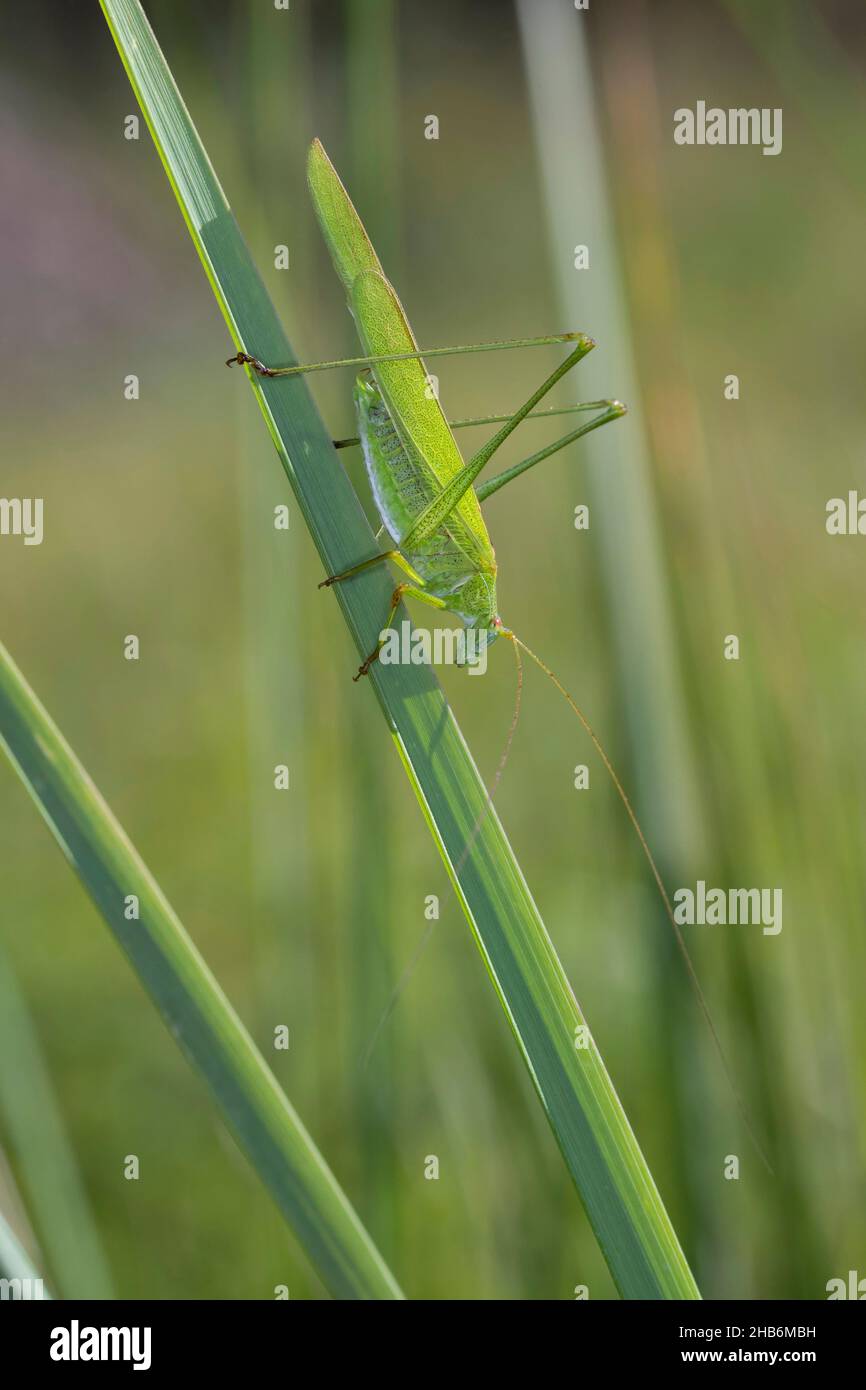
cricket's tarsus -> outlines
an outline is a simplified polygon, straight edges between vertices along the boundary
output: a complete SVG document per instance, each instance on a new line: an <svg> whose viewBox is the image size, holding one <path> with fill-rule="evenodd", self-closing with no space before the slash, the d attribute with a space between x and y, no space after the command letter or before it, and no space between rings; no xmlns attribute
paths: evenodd
<svg viewBox="0 0 866 1390"><path fill-rule="evenodd" d="M234 364L251 366L257 374L267 377L272 377L279 374L279 373L263 364L259 359L242 351L238 351L236 355L226 360L226 365L230 367Z"/></svg>

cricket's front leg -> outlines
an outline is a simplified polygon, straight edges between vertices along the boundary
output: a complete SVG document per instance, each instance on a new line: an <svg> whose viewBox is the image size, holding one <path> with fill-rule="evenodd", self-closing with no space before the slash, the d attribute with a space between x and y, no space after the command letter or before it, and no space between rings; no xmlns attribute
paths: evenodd
<svg viewBox="0 0 866 1390"><path fill-rule="evenodd" d="M351 567L344 571L328 577L318 585L319 589L334 585L376 566L384 561L391 561L404 571L419 586L423 586L424 580L411 566L399 550L390 550L374 556Z"/></svg>

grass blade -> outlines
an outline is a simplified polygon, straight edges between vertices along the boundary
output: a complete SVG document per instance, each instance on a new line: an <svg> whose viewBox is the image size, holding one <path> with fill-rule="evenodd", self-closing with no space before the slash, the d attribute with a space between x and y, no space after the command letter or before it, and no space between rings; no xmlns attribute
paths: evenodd
<svg viewBox="0 0 866 1390"><path fill-rule="evenodd" d="M19 1187L26 1196L27 1209L41 1245L48 1274L61 1297L107 1300L115 1297L110 1271L86 1190L67 1131L34 1020L6 953L0 948L0 1058L15 1059L14 1065L0 1067L0 1115L10 1152L14 1154Z"/></svg>
<svg viewBox="0 0 866 1390"><path fill-rule="evenodd" d="M0 643L0 742L56 839L135 968L177 1041L206 1079L227 1120L333 1295L347 1298L400 1298L400 1291L334 1177L162 893L75 756ZM131 894L138 899L139 919L128 920L125 907Z"/></svg>
<svg viewBox="0 0 866 1390"><path fill-rule="evenodd" d="M400 846L383 842L380 830L394 815L393 779L382 775L376 713L367 703L350 700L347 734L352 753L344 790L353 826L351 866L344 901L353 970L351 1038L374 1039L400 973L396 952L403 925L397 912ZM360 201L379 210L372 234L379 253L396 274L402 240L399 195L397 45L395 0L344 0L346 35L346 123L348 166ZM401 1229L396 1198L400 1167L399 1145L389 1118L405 1103L399 1058L407 1042L394 1024L380 1031L372 1055L368 1044L354 1056L352 1087L355 1098L358 1158L363 1191L373 1228L396 1239ZM339 351L355 351L353 325L347 316ZM353 928L357 920L370 924L368 933Z"/></svg>
<svg viewBox="0 0 866 1390"><path fill-rule="evenodd" d="M43 1300L50 1300L50 1294L44 1289L44 1283L23 1246L0 1210L0 1278L24 1284L31 1291L28 1296ZM4 1299L11 1295L4 1292ZM15 1297L14 1291L11 1296Z"/></svg>
<svg viewBox="0 0 866 1390"><path fill-rule="evenodd" d="M575 1033L584 1020L496 814L486 815L469 854L463 853L486 802L484 786L442 693L428 667L396 666L374 668L371 680L391 734L434 837L618 1288L629 1298L696 1298L698 1291L650 1173L593 1040L576 1050ZM135 0L100 0L112 34L236 347L269 362L289 363L296 360L141 7ZM260 380L251 382L279 455L327 572L337 572L376 550L373 535L302 379ZM369 651L377 638L392 586L384 572L374 570L335 590L336 599L361 655Z"/></svg>
<svg viewBox="0 0 866 1390"><path fill-rule="evenodd" d="M676 883L688 881L688 866L706 862L708 852L705 819L682 676L681 647L670 600L649 438L641 405L643 390L636 368L600 118L601 96L597 89L586 29L553 0L516 0L548 229L551 265L564 322L589 323L605 354L602 367L590 356L584 373L589 396L601 380L613 380L630 408L625 430L601 430L587 438L582 483L589 502L616 676L617 707L622 710L637 814L643 825L652 827L653 847L666 879ZM708 1128L713 1110L710 1089L702 1072L703 1048L691 1049L687 1066L674 1066L675 1040L694 1016L694 1003L658 899L647 898L647 976L663 1024L657 1035L656 1066L667 1081L669 1167L681 1197L678 1220L686 1241L697 1232L692 1195L699 1189L700 1146L690 1142L688 1117L696 1097L701 1097ZM591 246L592 272L576 274L568 246L575 240Z"/></svg>

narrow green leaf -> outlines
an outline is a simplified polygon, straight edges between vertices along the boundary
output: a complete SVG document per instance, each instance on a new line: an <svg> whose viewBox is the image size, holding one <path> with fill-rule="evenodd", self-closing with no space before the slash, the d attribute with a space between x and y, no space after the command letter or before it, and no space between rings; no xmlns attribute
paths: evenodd
<svg viewBox="0 0 866 1390"><path fill-rule="evenodd" d="M403 1296L341 1188L159 888L87 774L0 643L0 741L66 857L77 872L160 1011L173 1036L207 1081L227 1120L333 1295L344 1298L385 1299ZM138 899L138 918L126 916L131 897Z"/></svg>
<svg viewBox="0 0 866 1390"><path fill-rule="evenodd" d="M54 1286L61 1297L107 1300L115 1297L111 1276L87 1193L66 1128L34 1021L5 950L0 947L0 1058L14 1058L14 1065L0 1066L0 1117L10 1150L15 1156L19 1185L25 1194L27 1212L37 1233Z"/></svg>
<svg viewBox="0 0 866 1390"><path fill-rule="evenodd" d="M3 1299L23 1296L40 1300L50 1300L51 1296L44 1287L44 1282L23 1246L9 1224L2 1212L0 1212L0 1277L13 1283L12 1291L3 1293ZM22 1292L22 1284L27 1291L26 1295Z"/></svg>
<svg viewBox="0 0 866 1390"><path fill-rule="evenodd" d="M631 1298L697 1298L698 1291L650 1173L592 1038L584 1048L575 1048L576 1031L584 1025L582 1015L495 812L487 814L468 854L464 852L486 803L486 792L455 720L429 667L375 665L370 679L394 741L467 916L483 958L615 1280L623 1296ZM296 361L138 0L100 0L121 57L236 347L270 363L285 365ZM338 572L377 550L373 535L302 379L253 379L252 386L327 573ZM382 570L373 570L334 590L337 603L362 656L372 649L387 611L392 584ZM331 620L326 595L320 595L323 622Z"/></svg>

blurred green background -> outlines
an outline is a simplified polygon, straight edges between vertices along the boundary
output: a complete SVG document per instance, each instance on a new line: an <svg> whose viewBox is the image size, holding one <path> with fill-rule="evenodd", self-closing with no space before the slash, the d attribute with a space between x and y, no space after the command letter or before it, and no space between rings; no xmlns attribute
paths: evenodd
<svg viewBox="0 0 866 1390"><path fill-rule="evenodd" d="M557 399L623 396L631 414L497 495L486 510L499 562L502 617L552 664L586 710L635 797L670 886L782 887L785 926L775 938L747 925L685 930L771 1176L753 1149L698 1010L631 828L577 722L538 672L527 670L522 720L496 802L706 1298L824 1298L827 1279L866 1269L864 1085L864 625L862 539L826 535L826 501L866 485L863 423L866 13L855 0L610 1L578 14L569 0L462 4L457 0L294 0L284 13L265 0L144 6L302 361L354 352L351 324L307 202L305 146L319 134L345 180L424 345L585 329L600 345ZM232 347L146 131L126 141L123 120L137 109L98 8L35 2L15 12L2 50L0 276L5 324L2 495L45 497L45 543L0 539L1 636L131 835L264 1052L410 1298L446 1299L612 1297L616 1294L370 691L350 681L357 662L244 377L221 366ZM62 1295L171 1298L322 1297L322 1289L6 765L0 771L0 1205ZM515 408L557 360L550 350L439 361L442 402L451 417ZM514 664L501 643L483 680L446 670L442 678L481 770L493 776L514 706ZM784 149L676 147L672 111L698 102L784 109ZM350 372L312 379L333 435L352 434ZM430 940L365 1066L369 1041L426 928L425 898L442 904ZM553 439L556 426L527 423L501 466ZM273 506L290 503L290 531L273 530ZM369 507L361 460L342 455ZM274 764L290 766L291 790L273 790ZM141 660L122 659L128 633L140 636ZM740 636L740 661L723 660L726 635ZM124 1180L125 1155L139 1155L141 1180ZM271 1047L279 1023L292 1032L288 1053ZM572 525L580 502L591 505L588 533ZM591 268L573 269L574 245L586 243ZM579 763L590 766L590 790L572 787ZM728 373L740 377L740 400L723 398ZM740 1179L724 1179L726 1155L740 1156ZM275 246L289 246L290 269L274 269ZM424 139L426 115L439 116L439 141ZM124 377L136 374L141 398L124 399Z"/></svg>

